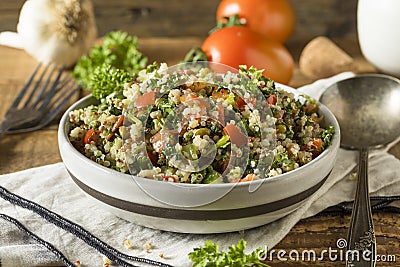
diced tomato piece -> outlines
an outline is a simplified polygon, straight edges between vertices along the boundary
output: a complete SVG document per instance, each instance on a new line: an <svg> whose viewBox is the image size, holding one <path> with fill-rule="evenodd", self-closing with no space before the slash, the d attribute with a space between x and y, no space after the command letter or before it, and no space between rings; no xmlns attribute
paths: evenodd
<svg viewBox="0 0 400 267"><path fill-rule="evenodd" d="M157 133L153 135L150 139L150 142L153 143L161 140L162 138L161 132L157 132Z"/></svg>
<svg viewBox="0 0 400 267"><path fill-rule="evenodd" d="M168 182L176 182L176 177L169 175L163 175L162 177L163 181Z"/></svg>
<svg viewBox="0 0 400 267"><path fill-rule="evenodd" d="M243 110L246 104L246 103L243 98L239 97L238 98L235 103L235 107L240 110Z"/></svg>
<svg viewBox="0 0 400 267"><path fill-rule="evenodd" d="M117 120L114 124L111 131L114 132L116 132L120 126L122 126L124 120L124 116L122 115L120 116L119 116Z"/></svg>
<svg viewBox="0 0 400 267"><path fill-rule="evenodd" d="M312 152L314 158L320 154L323 144L323 142L321 138L311 138L309 143L306 144L301 147L302 152L303 151L308 150Z"/></svg>
<svg viewBox="0 0 400 267"><path fill-rule="evenodd" d="M219 170L222 172L224 172L227 168L229 165L230 158L226 158L228 159L224 160L220 166L221 169Z"/></svg>
<svg viewBox="0 0 400 267"><path fill-rule="evenodd" d="M216 100L221 98L224 99L224 100L228 98L229 94L229 91L225 89L221 89L219 90L214 90L212 93L212 97L215 101Z"/></svg>
<svg viewBox="0 0 400 267"><path fill-rule="evenodd" d="M255 175L256 174L253 173L249 174L245 177L241 179L238 179L231 182L245 182L252 181L254 179Z"/></svg>
<svg viewBox="0 0 400 267"><path fill-rule="evenodd" d="M158 158L155 152L156 151L151 150L147 150L147 153L148 157L153 165L153 166L157 166L157 162Z"/></svg>
<svg viewBox="0 0 400 267"><path fill-rule="evenodd" d="M182 93L184 94L180 97L180 101L183 102L184 102L195 99L198 97L195 94L187 90L186 90Z"/></svg>
<svg viewBox="0 0 400 267"><path fill-rule="evenodd" d="M210 109L210 104L206 99L199 97L196 98L186 99L185 104L191 107L193 106L197 106L201 109L200 110L196 115L196 119L198 115L200 117L201 117L207 114L208 109ZM191 117L193 117L192 115Z"/></svg>
<svg viewBox="0 0 400 267"><path fill-rule="evenodd" d="M244 107L249 104L252 104L254 108L255 107L257 103L257 99L254 97L250 96L248 100L246 102L243 98L239 97L238 98L235 103L235 107L240 110L244 110Z"/></svg>
<svg viewBox="0 0 400 267"><path fill-rule="evenodd" d="M225 115L224 106L223 108L222 104L218 103L217 105L218 117L218 122L223 126L225 126Z"/></svg>
<svg viewBox="0 0 400 267"><path fill-rule="evenodd" d="M164 150L166 143L166 142L167 141L163 140L161 132L158 132L150 138L150 141L153 145L154 150L158 153L160 153Z"/></svg>
<svg viewBox="0 0 400 267"><path fill-rule="evenodd" d="M162 152L165 148L169 133L170 134L179 134L178 130L176 129L172 129L174 130L162 130L157 133L150 138L150 142L153 146L154 150L158 153L162 153Z"/></svg>
<svg viewBox="0 0 400 267"><path fill-rule="evenodd" d="M255 107L257 103L257 99L255 97L251 96L250 97L248 101L248 103L252 104L253 106L254 107Z"/></svg>
<svg viewBox="0 0 400 267"><path fill-rule="evenodd" d="M144 94L138 97L136 101L136 107L139 108L148 107L146 106L151 105L155 103L155 93L154 91L150 91L150 92Z"/></svg>
<svg viewBox="0 0 400 267"><path fill-rule="evenodd" d="M311 138L312 144L312 148L313 148L318 151L320 151L322 147L323 143L321 138Z"/></svg>
<svg viewBox="0 0 400 267"><path fill-rule="evenodd" d="M206 109L210 108L210 103L204 99L202 98L197 98L190 100L194 102L192 103L195 103L201 107L202 108L208 108Z"/></svg>
<svg viewBox="0 0 400 267"><path fill-rule="evenodd" d="M120 126L122 126L124 120L124 116L122 115L120 116L119 116L117 120L114 124L111 130L111 131L106 138L107 141L111 140L111 139L117 131Z"/></svg>
<svg viewBox="0 0 400 267"><path fill-rule="evenodd" d="M97 138L98 132L93 129L89 129L86 133L83 140L84 144L88 144L95 139L96 136Z"/></svg>
<svg viewBox="0 0 400 267"><path fill-rule="evenodd" d="M247 144L248 142L248 137L244 134L241 131L238 127L232 124L229 124L225 126L223 130L230 138L231 143L235 144L236 146L241 147Z"/></svg>
<svg viewBox="0 0 400 267"><path fill-rule="evenodd" d="M273 95L270 95L267 99L267 103L270 105L275 105L277 102L277 97L274 93Z"/></svg>

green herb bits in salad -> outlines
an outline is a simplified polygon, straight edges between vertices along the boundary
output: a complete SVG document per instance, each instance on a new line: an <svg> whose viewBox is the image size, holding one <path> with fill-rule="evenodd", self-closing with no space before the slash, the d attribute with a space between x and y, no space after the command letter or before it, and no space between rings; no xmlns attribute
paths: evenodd
<svg viewBox="0 0 400 267"><path fill-rule="evenodd" d="M130 81L125 83L122 91L116 91L99 100L98 104L69 112L71 128L69 138L74 147L87 157L100 164L124 173L130 173L140 177L170 182L199 184L243 182L271 177L294 170L318 157L330 144L335 131L332 126L322 127L323 117L318 114L318 105L316 101L306 96L297 98L290 92L277 88L273 81L264 77L261 70L241 66L239 70L222 68L209 63L194 65L186 64L169 67L165 64L152 65L141 71Z"/></svg>

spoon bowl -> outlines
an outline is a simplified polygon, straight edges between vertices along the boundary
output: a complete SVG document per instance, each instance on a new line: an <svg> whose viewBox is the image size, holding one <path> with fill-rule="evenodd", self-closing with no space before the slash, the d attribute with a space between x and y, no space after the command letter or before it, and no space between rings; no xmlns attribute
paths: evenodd
<svg viewBox="0 0 400 267"><path fill-rule="evenodd" d="M341 143L341 147L355 149L365 147L374 148L383 146L397 138L400 134L400 80L386 75L376 74L363 74L351 78L340 81L332 85L325 91L320 100L324 104L334 113L342 130Z"/></svg>
<svg viewBox="0 0 400 267"><path fill-rule="evenodd" d="M319 100L328 107L337 118L341 131L341 147L359 150L358 178L348 237L347 249L353 251L345 255L360 255L356 258L346 258L346 266L375 266L376 252L376 243L369 197L368 182L368 149L384 146L393 141L400 135L400 80L387 75L375 74L364 74L337 82L326 89ZM368 251L368 257L364 257L364 251Z"/></svg>

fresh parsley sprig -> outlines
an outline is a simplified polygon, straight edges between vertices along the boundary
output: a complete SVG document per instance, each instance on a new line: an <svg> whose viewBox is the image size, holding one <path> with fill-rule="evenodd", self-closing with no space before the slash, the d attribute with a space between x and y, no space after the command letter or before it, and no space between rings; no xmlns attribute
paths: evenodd
<svg viewBox="0 0 400 267"><path fill-rule="evenodd" d="M72 75L83 87L85 89L94 91L99 89L94 87L99 83L93 80L103 80L103 76L107 76L106 72L102 77L96 77L101 70L106 70L103 66L109 66L108 69L118 69L126 72L133 76L146 67L148 59L138 50L138 42L137 37L131 36L127 33L123 31L112 31L105 35L101 45L95 45L87 55L80 58L72 71ZM104 96L104 93L111 93L109 86L107 90L100 90L102 91L101 95ZM111 74L115 78L117 74L121 74L121 71L117 71ZM125 76L123 75L117 79L120 80Z"/></svg>
<svg viewBox="0 0 400 267"><path fill-rule="evenodd" d="M122 69L113 68L111 65L104 63L104 64L95 68L93 72L92 79L88 81L89 88L92 88L92 94L95 98L99 99L104 98L110 94L114 92L118 92L124 90L124 84L129 82L132 80L132 76L126 71Z"/></svg>
<svg viewBox="0 0 400 267"><path fill-rule="evenodd" d="M255 266L260 266L269 267L269 265L261 262L259 258L260 254L262 254L262 248L259 248L249 254L245 253L246 244L246 240L240 239L237 245L230 246L228 252L223 252L219 251L218 244L214 243L210 240L205 241L204 245L197 248L194 248L193 252L189 253L189 257L193 263L193 267L232 267Z"/></svg>

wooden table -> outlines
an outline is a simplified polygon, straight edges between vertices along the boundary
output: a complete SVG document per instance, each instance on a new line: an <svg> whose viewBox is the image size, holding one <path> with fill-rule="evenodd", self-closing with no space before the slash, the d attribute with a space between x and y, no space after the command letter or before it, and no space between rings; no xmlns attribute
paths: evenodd
<svg viewBox="0 0 400 267"><path fill-rule="evenodd" d="M52 124L44 129L35 132L5 136L0 141L0 174L4 174L38 166L54 163L61 161L57 143L57 119ZM350 215L338 215L336 216L317 216L300 221L282 241L275 247L276 251L282 249L288 252L293 249L301 251L314 249L317 253L330 247L336 248L336 241L340 238L346 238ZM21 50L0 46L0 101L0 118L2 118L10 103L16 95L38 62ZM149 57L149 61L166 62L171 65L179 62L191 47L201 44L201 40L197 38L148 38L140 40L140 49ZM396 255L397 263L390 263L379 262L376 266L400 266L400 214L390 213L384 213L374 214L374 219L377 242L378 255ZM297 66L290 86L297 87L314 81L302 75ZM365 61L359 54L355 53L354 56L361 72L375 72L374 68ZM316 263L298 261L293 263L280 261L275 257L272 266L312 266ZM327 257L324 261L318 262L318 266L344 266L344 262L330 262ZM391 153L400 158L400 144L391 149Z"/></svg>

